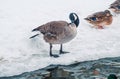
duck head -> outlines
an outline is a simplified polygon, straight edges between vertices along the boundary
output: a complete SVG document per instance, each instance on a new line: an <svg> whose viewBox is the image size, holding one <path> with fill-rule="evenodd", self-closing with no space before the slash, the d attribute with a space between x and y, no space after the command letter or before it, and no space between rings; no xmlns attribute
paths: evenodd
<svg viewBox="0 0 120 79"><path fill-rule="evenodd" d="M108 8L110 9L114 12L116 13L120 13L120 2L119 4L113 5L112 5Z"/></svg>
<svg viewBox="0 0 120 79"><path fill-rule="evenodd" d="M104 12L106 15L107 16L112 16L111 12L109 10L105 10Z"/></svg>
<svg viewBox="0 0 120 79"><path fill-rule="evenodd" d="M107 79L118 79L116 75L114 74L110 74Z"/></svg>
<svg viewBox="0 0 120 79"><path fill-rule="evenodd" d="M73 22L76 26L77 28L79 24L79 18L77 14L75 13L70 13L69 18L71 21L72 24Z"/></svg>

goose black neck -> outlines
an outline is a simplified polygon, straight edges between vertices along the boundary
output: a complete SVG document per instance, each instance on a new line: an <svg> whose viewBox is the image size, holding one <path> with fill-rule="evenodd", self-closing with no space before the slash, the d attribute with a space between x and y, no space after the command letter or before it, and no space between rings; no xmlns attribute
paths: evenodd
<svg viewBox="0 0 120 79"><path fill-rule="evenodd" d="M77 28L79 24L79 18L77 14L75 13L70 13L69 17L71 21L72 24L73 22L76 26Z"/></svg>

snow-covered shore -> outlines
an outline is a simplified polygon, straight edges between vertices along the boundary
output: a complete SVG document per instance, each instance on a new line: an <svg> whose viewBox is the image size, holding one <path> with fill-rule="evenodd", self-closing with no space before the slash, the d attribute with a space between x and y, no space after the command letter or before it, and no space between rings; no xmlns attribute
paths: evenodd
<svg viewBox="0 0 120 79"><path fill-rule="evenodd" d="M90 14L91 14L98 11L105 11L114 0L106 0L108 1L102 0L91 0L93 1L83 0L76 1L72 0L71 1L67 0L50 0L52 1L46 0L1 0L0 3L0 28L1 26L0 33L0 76L6 76L15 75L28 71L30 71L45 67L51 64L61 64L65 65L73 63L77 61L80 62L80 61L93 60L101 58L110 57L115 57L120 56L120 34L119 36L120 31L120 27L119 19L120 21L120 16L115 16L112 24L104 29L102 30L95 29L90 27L90 23L89 25L83 18ZM68 17L70 12L74 12L78 14L80 18L80 24L78 28L78 33L75 39L64 45L64 50L69 51L70 51L70 53L62 55L58 58L53 58L49 57L49 45L43 40L42 35L39 36L34 39L30 40L29 37L35 34L31 32L32 29L47 22L55 20L65 20L69 22L69 18ZM55 45L57 46L54 46L54 53L58 53L59 45Z"/></svg>

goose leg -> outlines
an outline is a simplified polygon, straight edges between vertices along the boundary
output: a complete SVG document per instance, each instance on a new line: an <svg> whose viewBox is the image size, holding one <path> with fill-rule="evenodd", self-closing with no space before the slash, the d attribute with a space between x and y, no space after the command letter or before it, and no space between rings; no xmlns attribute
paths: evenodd
<svg viewBox="0 0 120 79"><path fill-rule="evenodd" d="M53 55L52 52L52 44L50 42L50 54L51 58L52 56L56 58L56 57L60 57L57 55Z"/></svg>
<svg viewBox="0 0 120 79"><path fill-rule="evenodd" d="M52 56L52 44L50 44L50 56Z"/></svg>
<svg viewBox="0 0 120 79"><path fill-rule="evenodd" d="M60 48L60 54L61 54L70 53L68 52L63 51L63 45L61 43Z"/></svg>

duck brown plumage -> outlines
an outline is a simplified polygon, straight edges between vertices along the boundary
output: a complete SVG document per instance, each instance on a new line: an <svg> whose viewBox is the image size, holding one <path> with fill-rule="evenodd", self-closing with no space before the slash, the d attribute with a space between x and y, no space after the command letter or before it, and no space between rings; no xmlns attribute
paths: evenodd
<svg viewBox="0 0 120 79"><path fill-rule="evenodd" d="M114 13L119 14L120 14L120 0L118 0L114 1L110 6L109 9L113 11Z"/></svg>
<svg viewBox="0 0 120 79"><path fill-rule="evenodd" d="M103 11L94 13L91 15L90 15L86 18L84 19L87 21L93 25L95 25L93 26L99 29L103 29L103 26L108 25L110 25L111 24L113 19L112 20L112 15L109 10L107 10Z"/></svg>

